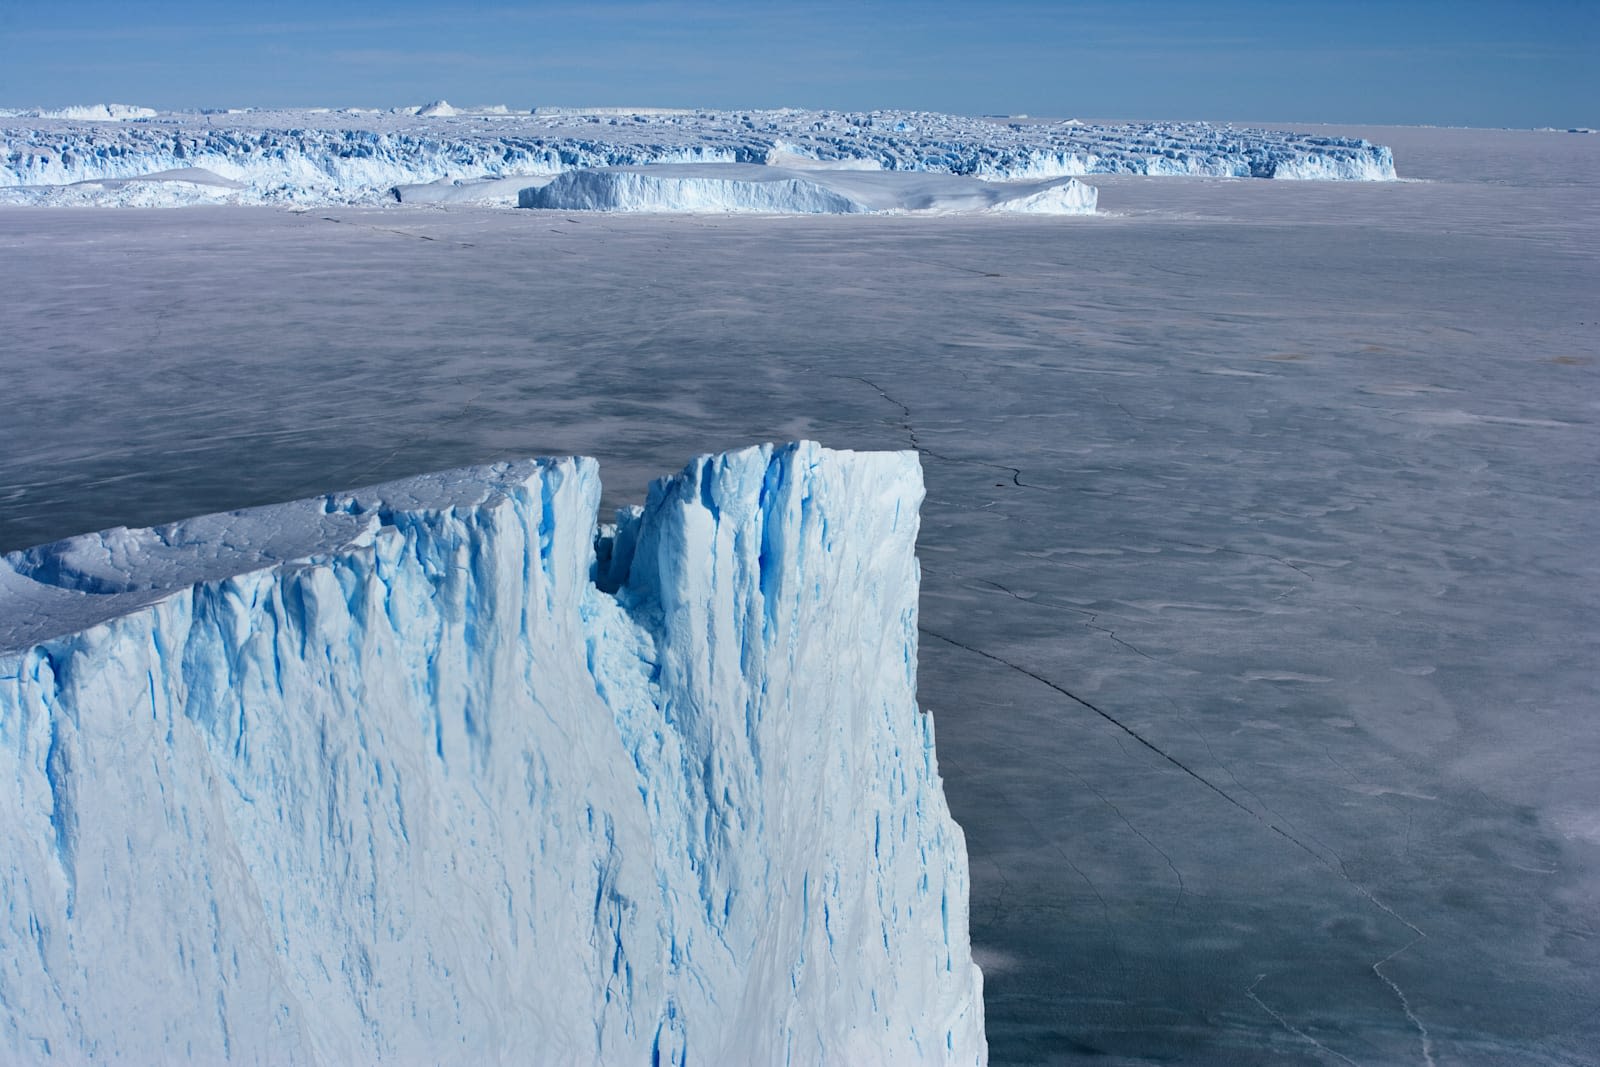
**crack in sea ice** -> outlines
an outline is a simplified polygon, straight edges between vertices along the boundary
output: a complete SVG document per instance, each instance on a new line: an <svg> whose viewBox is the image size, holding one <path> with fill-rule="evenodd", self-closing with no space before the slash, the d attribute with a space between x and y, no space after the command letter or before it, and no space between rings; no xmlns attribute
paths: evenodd
<svg viewBox="0 0 1600 1067"><path fill-rule="evenodd" d="M1281 1025L1284 1029L1308 1042L1321 1051L1355 1067L1361 1067L1354 1060L1322 1043L1308 1033L1289 1022L1287 1018L1267 1004L1255 991L1260 984L1267 976L1263 973L1257 975L1255 979L1245 991L1246 996Z"/></svg>
<svg viewBox="0 0 1600 1067"><path fill-rule="evenodd" d="M1423 1062L1429 1067L1435 1067L1432 1038L1426 1026L1416 1014L1405 992L1382 968L1427 938L1426 933L1377 897L1367 888L1351 877L1342 859L1335 853L1336 866L1294 834L1270 821L1103 709L1034 671L995 654L924 627L919 627L920 632L999 664L1033 679L1094 713L1137 742L1304 852L1325 869L1336 875L1373 906L1404 926L1416 936L1370 966L1373 974L1394 993L1404 1014L1418 1032ZM1282 1022L1282 1017L1266 1009Z"/></svg>
<svg viewBox="0 0 1600 1067"><path fill-rule="evenodd" d="M1008 472L1011 476L1012 484L1020 488L1039 489L1045 488L1022 481L1022 469L1013 466L951 456L940 453L922 443L911 419L911 409L906 404L890 394L875 382L863 376L835 375L844 380L860 382L875 390L883 399L900 408L901 412L900 428L905 431L912 448L919 453L949 463L983 467Z"/></svg>
<svg viewBox="0 0 1600 1067"><path fill-rule="evenodd" d="M921 626L918 631L1005 666L1037 681L1093 712L1146 748L1227 801L1231 805L1259 819L1258 815L1218 786L1182 762L1106 711L1036 672L997 655Z"/></svg>

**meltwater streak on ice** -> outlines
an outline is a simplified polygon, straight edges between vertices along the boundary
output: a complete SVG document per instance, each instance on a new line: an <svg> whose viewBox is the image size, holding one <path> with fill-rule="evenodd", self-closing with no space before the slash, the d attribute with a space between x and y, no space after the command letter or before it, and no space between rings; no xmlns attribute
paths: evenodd
<svg viewBox="0 0 1600 1067"><path fill-rule="evenodd" d="M6 1060L362 1062L984 1062L981 976L969 957L965 842L944 805L929 718L914 707L920 470L914 453L848 453L802 444L702 457L596 540L597 466L587 459L501 464L141 531L111 531L5 557L0 584L0 778L8 783L0 826L0 1046Z"/></svg>
<svg viewBox="0 0 1600 1067"><path fill-rule="evenodd" d="M443 182L471 184L515 177L546 177L575 169L670 163L824 164L844 167L966 175L999 180L1035 180L1097 173L1376 180L1395 178L1392 152L1364 140L1198 123L1095 124L974 118L915 111L834 112L793 109L736 112L655 110L513 114L502 108L471 111L440 105L389 112L327 111L171 112L112 122L0 114L0 188L0 203L278 202L359 202L385 199L395 187ZM97 190L72 184L134 179L188 168L214 177L198 184L167 178L151 188ZM517 191L486 186L483 197L514 202ZM228 189L216 181L239 182L244 188Z"/></svg>

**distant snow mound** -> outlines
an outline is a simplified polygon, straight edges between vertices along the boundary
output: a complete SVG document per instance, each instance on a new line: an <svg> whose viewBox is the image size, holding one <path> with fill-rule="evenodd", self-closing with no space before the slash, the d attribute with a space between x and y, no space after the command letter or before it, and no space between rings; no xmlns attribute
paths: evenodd
<svg viewBox="0 0 1600 1067"><path fill-rule="evenodd" d="M459 115L460 111L452 106L446 101L441 99L423 106L416 112L419 117L453 117Z"/></svg>
<svg viewBox="0 0 1600 1067"><path fill-rule="evenodd" d="M1093 187L1074 180L1050 184L1035 192L998 201L989 210L1000 213L1064 215L1093 213L1097 202L1097 192Z"/></svg>
<svg viewBox="0 0 1600 1067"><path fill-rule="evenodd" d="M238 203L245 186L202 168L179 168L135 177L89 180L61 185L47 185L0 187L0 204L30 206L69 207L180 207L214 203Z"/></svg>
<svg viewBox="0 0 1600 1067"><path fill-rule="evenodd" d="M873 171L819 167L798 169L752 164L690 164L566 171L542 187L523 190L518 199L519 207L579 211L666 213L842 214L873 213L964 214L991 212L1075 215L1094 213L1097 191L1070 178L1035 182L1003 183L945 174Z"/></svg>

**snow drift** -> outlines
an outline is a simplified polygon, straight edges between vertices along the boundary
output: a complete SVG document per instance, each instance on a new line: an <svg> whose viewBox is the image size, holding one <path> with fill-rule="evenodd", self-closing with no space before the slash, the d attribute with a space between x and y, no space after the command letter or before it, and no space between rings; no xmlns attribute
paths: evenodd
<svg viewBox="0 0 1600 1067"><path fill-rule="evenodd" d="M0 187L0 204L27 206L73 207L82 206L113 207L178 207L209 203L230 202L246 187L241 183L229 180L200 168L184 168L131 178L90 180L63 185Z"/></svg>
<svg viewBox="0 0 1600 1067"><path fill-rule="evenodd" d="M1096 190L1069 177L1037 182L993 182L951 175L819 168L794 169L767 165L712 164L578 170L565 172L546 184L522 190L517 203L524 208L634 212L723 212L781 214L835 214L875 212L948 214L993 211L1059 214L1089 214L1095 210Z"/></svg>
<svg viewBox="0 0 1600 1067"><path fill-rule="evenodd" d="M596 537L597 467L591 459L506 463L141 531L113 530L7 556L0 568L0 887L0 1044L6 1060L293 1062L983 1062L981 978L968 953L966 851L941 794L930 718L914 706L920 471L915 455L837 453L804 443L701 458Z"/></svg>

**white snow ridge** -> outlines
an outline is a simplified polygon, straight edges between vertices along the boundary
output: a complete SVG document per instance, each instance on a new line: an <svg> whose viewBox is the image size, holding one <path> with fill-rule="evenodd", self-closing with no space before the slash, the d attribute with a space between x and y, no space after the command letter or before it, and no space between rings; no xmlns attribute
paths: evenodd
<svg viewBox="0 0 1600 1067"><path fill-rule="evenodd" d="M5 556L0 568L0 849L0 1060L102 1062L983 1063L981 976L969 957L965 842L944 804L929 718L914 706L921 476L915 453L841 453L802 443L700 458L597 536L598 466L586 458L498 464L142 531L114 530Z"/></svg>

